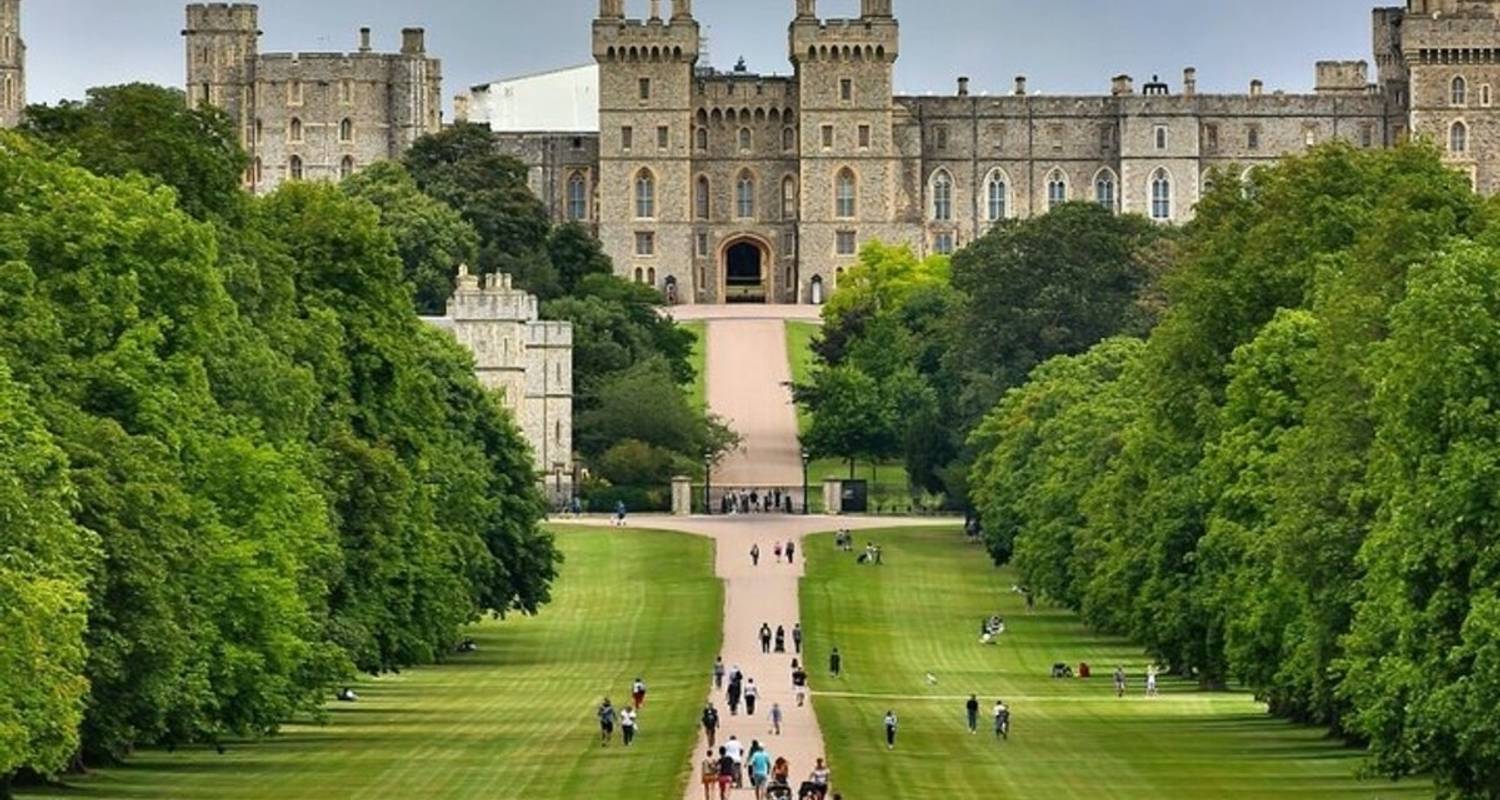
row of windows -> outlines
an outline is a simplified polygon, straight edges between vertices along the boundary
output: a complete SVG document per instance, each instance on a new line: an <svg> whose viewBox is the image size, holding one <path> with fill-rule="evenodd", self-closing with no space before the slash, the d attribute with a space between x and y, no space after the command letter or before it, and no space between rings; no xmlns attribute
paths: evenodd
<svg viewBox="0 0 1500 800"><path fill-rule="evenodd" d="M931 179L929 189L931 198L929 217L932 222L946 223L954 221L954 182L947 170L938 170ZM984 196L987 222L997 222L1010 217L1010 184L1005 173L997 169L986 178ZM1168 220L1172 218L1171 176L1164 168L1158 168L1150 178L1151 203L1150 216L1157 220ZM1094 177L1093 201L1114 212L1119 208L1117 181L1114 171L1102 169ZM1066 174L1055 168L1046 178L1048 210L1069 201L1070 194Z"/></svg>
<svg viewBox="0 0 1500 800"><path fill-rule="evenodd" d="M303 180L306 172L305 163L302 157L298 155L293 155L288 159L287 175L290 180ZM247 178L250 183L257 185L263 181L263 161L259 158L255 158L248 170ZM351 156L346 156L341 159L339 167L339 175L341 179L346 179L352 176L356 169L356 160Z"/></svg>
<svg viewBox="0 0 1500 800"><path fill-rule="evenodd" d="M303 83L299 80L287 81L285 92L287 106L299 106L304 105L305 96ZM354 88L355 84L352 79L341 79L338 84L338 96L340 104L351 105L354 101Z"/></svg>
<svg viewBox="0 0 1500 800"><path fill-rule="evenodd" d="M288 124L287 140L291 143L302 143L304 139L304 124L298 117L293 117ZM343 143L353 143L355 136L354 124L351 119L345 118L339 122L338 133L339 141ZM261 134L261 123L258 119L255 124L256 141L259 141Z"/></svg>
<svg viewBox="0 0 1500 800"><path fill-rule="evenodd" d="M1458 107L1468 106L1469 95L1468 80L1462 76L1457 76L1452 79L1450 86L1450 105ZM1482 84L1479 90L1479 99L1480 105L1487 107L1492 104L1492 92L1490 84Z"/></svg>
<svg viewBox="0 0 1500 800"><path fill-rule="evenodd" d="M14 42L14 36L11 34L5 34L0 40L0 59L8 62L14 58L16 50Z"/></svg>

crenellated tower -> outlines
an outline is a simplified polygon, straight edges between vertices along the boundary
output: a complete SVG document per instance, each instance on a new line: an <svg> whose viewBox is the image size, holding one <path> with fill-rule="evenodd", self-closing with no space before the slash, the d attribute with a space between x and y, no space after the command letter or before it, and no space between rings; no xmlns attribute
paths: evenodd
<svg viewBox="0 0 1500 800"><path fill-rule="evenodd" d="M26 104L25 69L25 47L20 28L20 0L0 0L0 128L10 128L18 124Z"/></svg>
<svg viewBox="0 0 1500 800"><path fill-rule="evenodd" d="M899 27L890 0L863 0L859 19L819 19L815 0L798 0L789 31L789 53L798 89L801 154L801 233L802 297L814 296L813 279L824 284L819 289L826 297L841 270L855 263L858 248L875 239L891 242L910 241L911 231L895 227L901 212L897 189L902 183L900 152L896 137L893 72L899 53Z"/></svg>
<svg viewBox="0 0 1500 800"><path fill-rule="evenodd" d="M259 50L258 6L251 4L206 3L186 6L186 26L183 30L186 54L186 91L190 107L199 108L212 105L224 109L241 133L241 141L253 155L257 70Z"/></svg>
<svg viewBox="0 0 1500 800"><path fill-rule="evenodd" d="M671 279L679 287L693 286L692 257L691 157L694 73L699 54L700 32L688 0L674 0L669 17L663 15L663 0L651 0L646 18L628 17L624 0L600 0L599 15L593 25L593 52L600 69L600 151L599 210L602 243L620 275L639 273L655 277L652 283L660 290Z"/></svg>

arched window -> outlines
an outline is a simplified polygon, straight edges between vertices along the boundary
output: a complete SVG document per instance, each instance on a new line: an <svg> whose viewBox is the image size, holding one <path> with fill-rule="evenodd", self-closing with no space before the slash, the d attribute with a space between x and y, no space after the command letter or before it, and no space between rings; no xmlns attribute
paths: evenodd
<svg viewBox="0 0 1500 800"><path fill-rule="evenodd" d="M740 129L738 139L739 143L739 147L743 152L752 149L753 141L751 130L747 127Z"/></svg>
<svg viewBox="0 0 1500 800"><path fill-rule="evenodd" d="M782 136L782 144L783 150L788 151L794 150L796 146L796 133L794 127L785 127Z"/></svg>
<svg viewBox="0 0 1500 800"><path fill-rule="evenodd" d="M1449 152L1453 154L1462 154L1467 152L1467 127L1465 123L1461 121L1455 121L1450 128L1449 143Z"/></svg>
<svg viewBox="0 0 1500 800"><path fill-rule="evenodd" d="M355 170L355 161L353 157L347 155L342 158L340 165L340 175L341 179L346 179L352 176Z"/></svg>
<svg viewBox="0 0 1500 800"><path fill-rule="evenodd" d="M1047 181L1047 194L1049 210L1067 202L1068 194L1066 179L1065 175L1059 170L1053 170L1049 175Z"/></svg>
<svg viewBox="0 0 1500 800"><path fill-rule="evenodd" d="M1006 219L1008 215L1008 183L1004 173L997 170L990 175L986 185L987 221L996 222Z"/></svg>
<svg viewBox="0 0 1500 800"><path fill-rule="evenodd" d="M642 268L636 267L634 270L634 281L639 284L644 282L644 272Z"/></svg>
<svg viewBox="0 0 1500 800"><path fill-rule="evenodd" d="M642 169L638 174L635 181L635 215L637 219L649 219L654 218L656 213L654 176L647 170Z"/></svg>
<svg viewBox="0 0 1500 800"><path fill-rule="evenodd" d="M705 176L700 176L697 181L695 192L695 216L700 220L708 220L711 215L711 189L709 179Z"/></svg>
<svg viewBox="0 0 1500 800"><path fill-rule="evenodd" d="M1451 104L1455 106L1462 106L1466 105L1467 99L1467 83L1465 78L1461 76L1455 76L1451 83Z"/></svg>
<svg viewBox="0 0 1500 800"><path fill-rule="evenodd" d="M7 75L4 80L3 89L3 93L0 93L0 107L8 110L13 107L14 85L12 76Z"/></svg>
<svg viewBox="0 0 1500 800"><path fill-rule="evenodd" d="M1116 191L1116 180L1113 171L1106 169L1100 171L1095 178L1095 199L1100 206L1113 212L1117 210Z"/></svg>
<svg viewBox="0 0 1500 800"><path fill-rule="evenodd" d="M587 183L583 175L575 172L568 181L567 194L567 216L570 221L581 221L587 217L588 206L587 197Z"/></svg>
<svg viewBox="0 0 1500 800"><path fill-rule="evenodd" d="M709 144L708 135L708 131L706 127L699 127L696 131L696 141L697 149L701 151L707 151Z"/></svg>
<svg viewBox="0 0 1500 800"><path fill-rule="evenodd" d="M851 219L855 217L857 212L857 187L855 174L847 167L839 171L836 182L836 217L844 219Z"/></svg>
<svg viewBox="0 0 1500 800"><path fill-rule="evenodd" d="M652 267L647 269L647 283L654 287L656 284L656 269Z"/></svg>
<svg viewBox="0 0 1500 800"><path fill-rule="evenodd" d="M946 171L940 170L933 176L932 183L932 219L941 222L951 221L953 217L953 181Z"/></svg>
<svg viewBox="0 0 1500 800"><path fill-rule="evenodd" d="M1171 220L1172 208L1171 182L1170 177L1164 168L1160 168L1152 174L1150 189L1151 193L1151 218L1160 221Z"/></svg>
<svg viewBox="0 0 1500 800"><path fill-rule="evenodd" d="M303 125L300 118L294 117L290 120L289 127L288 136L289 142L298 143L303 142Z"/></svg>
<svg viewBox="0 0 1500 800"><path fill-rule="evenodd" d="M745 170L738 179L736 189L736 205L737 217L741 219L752 219L755 215L755 181L753 175Z"/></svg>
<svg viewBox="0 0 1500 800"><path fill-rule="evenodd" d="M292 180L301 180L304 176L304 170L302 158L296 155L292 155L289 161L289 175Z"/></svg>
<svg viewBox="0 0 1500 800"><path fill-rule="evenodd" d="M351 119L345 118L340 122L339 129L339 137L341 142L346 143L354 142L354 126Z"/></svg>
<svg viewBox="0 0 1500 800"><path fill-rule="evenodd" d="M797 186L795 178L787 175L782 182L782 219L787 220L794 220L797 216Z"/></svg>

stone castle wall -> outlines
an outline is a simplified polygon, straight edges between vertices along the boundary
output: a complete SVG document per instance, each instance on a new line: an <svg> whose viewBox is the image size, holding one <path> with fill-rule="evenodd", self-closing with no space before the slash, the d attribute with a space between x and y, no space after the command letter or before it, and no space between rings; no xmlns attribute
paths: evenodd
<svg viewBox="0 0 1500 800"><path fill-rule="evenodd" d="M26 102L25 60L26 50L20 27L20 0L0 0L0 128L12 128L19 124Z"/></svg>

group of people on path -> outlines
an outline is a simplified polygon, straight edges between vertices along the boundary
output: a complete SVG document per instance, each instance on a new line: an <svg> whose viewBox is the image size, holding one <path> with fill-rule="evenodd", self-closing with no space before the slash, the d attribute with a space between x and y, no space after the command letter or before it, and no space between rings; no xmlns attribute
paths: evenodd
<svg viewBox="0 0 1500 800"><path fill-rule="evenodd" d="M795 556L797 547L795 541L789 541L785 543L777 542L773 544L773 553L777 563L782 564L784 555L786 564L795 564ZM753 566L758 567L762 554L759 543L753 543L749 553Z"/></svg>
<svg viewBox="0 0 1500 800"><path fill-rule="evenodd" d="M753 739L747 751L735 736L716 749L711 743L699 768L705 800L713 800L713 792L717 787L719 800L727 800L731 789L743 788L747 779L758 800L790 800L794 797L791 786L791 764L785 757L775 757L757 740ZM831 784L831 772L822 758L818 758L813 768L794 796L800 800L827 800ZM841 795L834 793L831 800L842 800Z"/></svg>
<svg viewBox="0 0 1500 800"><path fill-rule="evenodd" d="M993 707L992 714L994 737L999 740L1008 740L1011 713L1007 704L1002 700L997 700ZM977 734L980 708L980 702L977 695L971 695L965 706L968 728L971 734Z"/></svg>
<svg viewBox="0 0 1500 800"><path fill-rule="evenodd" d="M639 677L632 683L631 694L631 703L617 710L608 697L604 698L596 713L600 728L600 739L601 747L607 747L612 741L617 723L621 731L623 745L629 747L633 745L639 729L639 715L646 701L647 689L645 682Z"/></svg>
<svg viewBox="0 0 1500 800"><path fill-rule="evenodd" d="M773 653L782 654L787 652L786 647L787 632L783 625L778 625L773 633L769 623L763 623L760 629L759 638L763 654L769 654ZM801 625L798 621L792 628L791 637L795 653L802 653L803 635Z"/></svg>
<svg viewBox="0 0 1500 800"><path fill-rule="evenodd" d="M732 515L758 513L793 513L793 501L790 493L784 493L780 488L770 490L738 490L727 492L721 497L720 513L724 515Z"/></svg>

